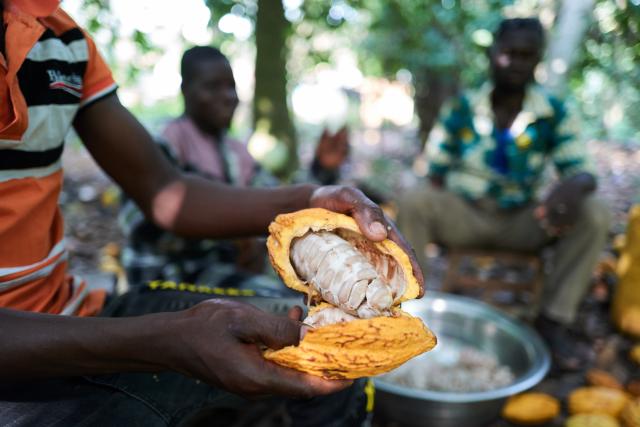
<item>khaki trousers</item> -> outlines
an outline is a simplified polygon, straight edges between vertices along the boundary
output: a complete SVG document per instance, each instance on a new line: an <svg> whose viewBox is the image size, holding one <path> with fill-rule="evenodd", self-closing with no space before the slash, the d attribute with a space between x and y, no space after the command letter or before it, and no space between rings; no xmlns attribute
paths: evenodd
<svg viewBox="0 0 640 427"><path fill-rule="evenodd" d="M610 212L604 204L592 196L585 199L578 222L566 233L558 238L552 238L543 230L534 216L535 203L516 210L500 210L494 202L488 200L472 204L456 194L427 185L407 192L399 202L398 226L415 249L422 267L427 275L425 249L428 243L437 243L453 249L481 249L523 252L538 252L548 245L553 245L555 250L550 274L546 277L541 305L541 312L552 319L568 325L574 321L581 301L588 289L592 272L606 241L610 222Z"/></svg>

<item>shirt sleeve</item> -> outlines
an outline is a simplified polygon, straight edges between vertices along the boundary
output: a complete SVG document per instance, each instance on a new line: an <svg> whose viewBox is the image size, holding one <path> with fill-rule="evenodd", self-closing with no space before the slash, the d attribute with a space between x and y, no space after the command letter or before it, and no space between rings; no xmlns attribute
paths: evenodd
<svg viewBox="0 0 640 427"><path fill-rule="evenodd" d="M187 139L181 134L180 126L178 122L172 119L165 127L160 136L171 149L174 157L178 164L183 165L185 164L186 155L183 144L182 142Z"/></svg>
<svg viewBox="0 0 640 427"><path fill-rule="evenodd" d="M451 123L454 118L456 107L460 100L454 100L448 102L442 107L438 121L430 133L427 145L426 153L428 164L428 176L432 178L443 178L447 173L455 160L456 154L456 147L454 135L451 129Z"/></svg>
<svg viewBox="0 0 640 427"><path fill-rule="evenodd" d="M582 172L594 173L595 169L592 160L587 151L586 144L579 134L579 123L575 114L563 104L560 103L556 113L559 117L554 130L552 145L551 158L561 178L567 178Z"/></svg>
<svg viewBox="0 0 640 427"><path fill-rule="evenodd" d="M261 165L256 162L254 165L249 185L252 187L261 188L274 188L280 186L281 182L273 175L264 169Z"/></svg>
<svg viewBox="0 0 640 427"><path fill-rule="evenodd" d="M238 164L240 178L243 184L250 187L259 188L273 188L281 185L280 180L273 175L258 163L249 152L245 144L237 140L230 139L225 142L228 147L232 148L235 154Z"/></svg>
<svg viewBox="0 0 640 427"><path fill-rule="evenodd" d="M85 71L83 83L83 90L80 104L80 108L85 107L100 99L115 92L117 87L110 70L102 56L98 51L94 41L86 31L84 31L85 39L87 43L88 51L88 58L87 67Z"/></svg>

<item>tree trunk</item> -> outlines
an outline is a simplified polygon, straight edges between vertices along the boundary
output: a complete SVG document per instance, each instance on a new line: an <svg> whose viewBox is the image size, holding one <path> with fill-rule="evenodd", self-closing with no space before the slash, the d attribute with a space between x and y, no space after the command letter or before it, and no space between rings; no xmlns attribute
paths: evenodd
<svg viewBox="0 0 640 427"><path fill-rule="evenodd" d="M547 78L546 85L551 92L562 95L566 89L567 74L573 65L576 52L578 52L588 26L591 20L595 0L562 0L555 28L549 44L546 67Z"/></svg>
<svg viewBox="0 0 640 427"><path fill-rule="evenodd" d="M287 160L281 169L275 172L279 177L287 179L298 167L298 159L296 135L295 129L291 119L287 101L287 71L286 67L288 52L287 40L290 29L290 23L285 19L283 5L281 0L259 0L255 31L256 47L255 76L255 91L253 105L253 113L254 129L259 129L267 132L287 147Z"/></svg>
<svg viewBox="0 0 640 427"><path fill-rule="evenodd" d="M444 102L458 90L458 79L455 74L445 75L440 71L429 70L428 69L420 72L416 79L415 92L415 104L416 110L419 120L419 136L421 144L421 151L424 149L430 132L438 118L439 112Z"/></svg>

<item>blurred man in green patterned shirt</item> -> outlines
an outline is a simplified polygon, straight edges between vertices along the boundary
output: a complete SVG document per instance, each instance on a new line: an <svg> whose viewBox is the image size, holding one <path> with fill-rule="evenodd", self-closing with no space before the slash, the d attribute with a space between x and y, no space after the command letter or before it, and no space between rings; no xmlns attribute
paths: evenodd
<svg viewBox="0 0 640 427"><path fill-rule="evenodd" d="M593 198L596 182L592 164L587 155L585 142L578 137L576 123L564 103L548 94L534 83L534 71L542 56L544 45L544 30L536 18L505 19L496 32L489 54L491 79L478 90L458 96L443 108L440 122L432 132L428 147L429 183L406 194L400 203L399 225L414 247L426 268L424 249L428 243L435 242L450 248L496 249L523 252L537 252L551 244L556 248L552 268L546 280L540 315L535 325L553 348L558 366L569 369L583 367L590 357L588 350L580 351L579 339L571 327L579 305L589 286L591 273L606 240L609 223L609 213L605 206ZM542 200L535 199L547 165L553 165L558 177L557 182Z"/></svg>

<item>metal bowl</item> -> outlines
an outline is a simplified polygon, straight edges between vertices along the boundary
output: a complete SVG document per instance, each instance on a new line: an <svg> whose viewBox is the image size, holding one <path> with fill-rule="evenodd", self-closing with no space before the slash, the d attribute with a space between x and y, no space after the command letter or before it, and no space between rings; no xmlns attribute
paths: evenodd
<svg viewBox="0 0 640 427"><path fill-rule="evenodd" d="M384 419L399 422L406 426L453 427L469 427L484 426L498 416L507 397L533 387L543 379L550 367L549 351L537 333L526 325L505 315L487 304L468 298L442 293L430 292L422 300L414 300L403 303L403 310L423 319L438 338L438 346L433 351L447 347L447 342L471 346L496 357L500 364L510 367L515 377L514 382L505 387L479 392L457 393L414 389L390 382L381 377L375 379L376 391L376 412ZM424 357L429 358L429 352Z"/></svg>

